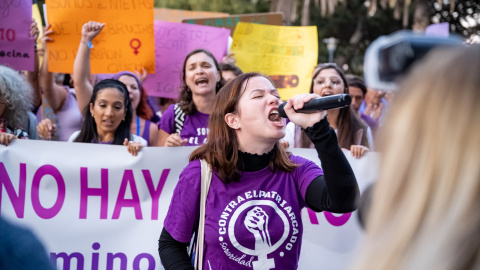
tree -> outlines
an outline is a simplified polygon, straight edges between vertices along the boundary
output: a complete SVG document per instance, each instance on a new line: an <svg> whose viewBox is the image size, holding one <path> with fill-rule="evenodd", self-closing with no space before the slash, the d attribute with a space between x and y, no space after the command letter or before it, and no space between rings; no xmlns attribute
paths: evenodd
<svg viewBox="0 0 480 270"><path fill-rule="evenodd" d="M476 0L155 0L155 6L160 7L193 10L215 11L236 14L281 11L284 15L284 25L316 25L318 29L319 51L319 62L328 62L327 48L323 42L323 38L334 37L339 40L334 59L339 66L348 68L348 72L359 74L363 74L363 56L370 43L381 35L388 35L400 29L412 29L419 32L424 31L427 26L432 23L449 22L451 32L455 33L467 38L473 35L480 35L480 2Z"/></svg>
<svg viewBox="0 0 480 270"><path fill-rule="evenodd" d="M268 12L270 8L270 0L154 0L154 6L158 7L175 9L190 10L194 10L209 11L222 12L232 14L244 14L249 13Z"/></svg>
<svg viewBox="0 0 480 270"><path fill-rule="evenodd" d="M480 36L480 2L473 0L450 0L446 1L440 0L317 0L312 1L301 0L303 5L309 4L308 8L302 5L302 17L307 14L305 10L310 10L310 16L309 20L311 24L317 25L319 38L319 62L326 62L328 58L328 51L322 42L324 38L333 37L337 38L339 42L335 55L335 62L341 66L348 67L348 72L363 74L363 56L368 45L381 35L387 35L401 29L412 29L418 32L423 32L430 23L450 22L450 31L466 38L476 35ZM302 18L296 21L295 25L304 24L306 19Z"/></svg>

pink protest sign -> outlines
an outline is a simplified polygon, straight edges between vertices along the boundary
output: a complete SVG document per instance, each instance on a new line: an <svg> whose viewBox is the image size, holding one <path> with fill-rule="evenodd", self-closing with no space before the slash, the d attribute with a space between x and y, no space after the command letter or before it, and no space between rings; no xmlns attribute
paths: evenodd
<svg viewBox="0 0 480 270"><path fill-rule="evenodd" d="M155 20L154 24L155 36L155 73L148 75L143 85L150 96L170 98L178 98L181 81L181 71L185 56L190 52L196 49L205 49L211 52L219 62L226 55L230 30L214 27L159 21Z"/></svg>
<svg viewBox="0 0 480 270"><path fill-rule="evenodd" d="M9 66L17 70L24 70L33 71L34 67L34 41L30 36L30 27L32 20L32 0L15 0L17 1L0 0L0 64Z"/></svg>

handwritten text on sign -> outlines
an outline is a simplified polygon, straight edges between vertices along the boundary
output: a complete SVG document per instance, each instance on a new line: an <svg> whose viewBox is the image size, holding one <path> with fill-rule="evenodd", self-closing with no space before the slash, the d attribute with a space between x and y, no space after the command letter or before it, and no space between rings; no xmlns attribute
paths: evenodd
<svg viewBox="0 0 480 270"><path fill-rule="evenodd" d="M48 21L52 26L54 33L53 38L54 42L48 44L49 71L56 72L71 73L73 69L73 63L81 38L82 25L89 21L97 21L106 24L105 28L92 42L94 46L91 50L91 73L115 73L126 70L132 71L146 68L147 72L153 73L155 68L154 59L153 3L153 1L145 0L133 0L129 1L117 0L106 1L100 0L47 0Z"/></svg>
<svg viewBox="0 0 480 270"><path fill-rule="evenodd" d="M229 30L213 27L185 24L160 21L155 21L155 65L156 74L148 76L144 83L145 88L149 95L153 96L178 99L179 89L181 82L181 73L182 65L187 54L196 49L205 49L211 52L219 62L227 52Z"/></svg>
<svg viewBox="0 0 480 270"><path fill-rule="evenodd" d="M30 36L30 27L32 19L32 1L24 0L0 0L0 64L9 66L17 70L24 70L33 71L34 67L34 48L35 42Z"/></svg>
<svg viewBox="0 0 480 270"><path fill-rule="evenodd" d="M317 31L316 26L306 26L302 27L290 26L279 26L263 25L239 22L236 28L233 38L234 39L231 50L234 53L237 60L236 64L245 72L249 72L258 71L269 75L274 82L283 100L288 99L299 93L308 93L312 77L312 70L317 63L318 55L318 48Z"/></svg>

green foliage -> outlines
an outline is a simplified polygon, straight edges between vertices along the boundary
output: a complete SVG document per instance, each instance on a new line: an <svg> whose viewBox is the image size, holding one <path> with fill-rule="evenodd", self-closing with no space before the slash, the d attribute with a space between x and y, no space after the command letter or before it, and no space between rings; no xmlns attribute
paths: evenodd
<svg viewBox="0 0 480 270"><path fill-rule="evenodd" d="M155 0L154 3L155 7L169 8L173 9L194 10L207 11L218 12L222 12L232 14L242 14L251 13L268 12L269 10L270 4L268 0Z"/></svg>
<svg viewBox="0 0 480 270"><path fill-rule="evenodd" d="M433 1L429 1L428 4L430 11L430 16L434 23L447 22L450 24L450 31L466 38L472 35L480 35L480 1L464 0L456 0L454 12L450 13L450 4L445 5L441 6L437 3ZM471 24L476 21L476 25Z"/></svg>
<svg viewBox="0 0 480 270"><path fill-rule="evenodd" d="M339 66L348 65L348 69L347 73L352 73L362 75L363 71L363 56L368 45L374 40L382 35L387 35L401 29L401 21L393 19L393 10L379 7L374 16L367 16L367 9L364 5L362 0L351 0L346 6L338 5L334 13L328 17L320 17L320 11L312 5L310 10L311 14L311 25L317 25L319 42L319 63L328 62L328 52L325 44L323 41L324 38L334 37L340 41L335 52L334 60ZM362 37L358 43L351 44L350 40L356 29L358 24L360 24Z"/></svg>

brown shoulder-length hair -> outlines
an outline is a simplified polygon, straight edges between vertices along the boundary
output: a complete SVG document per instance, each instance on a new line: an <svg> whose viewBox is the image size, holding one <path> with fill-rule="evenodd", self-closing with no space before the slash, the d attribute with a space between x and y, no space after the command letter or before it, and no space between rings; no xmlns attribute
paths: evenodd
<svg viewBox="0 0 480 270"><path fill-rule="evenodd" d="M236 131L228 126L225 120L225 114L232 113L238 114L238 104L241 97L244 93L250 79L259 76L264 77L271 81L266 75L258 73L246 73L239 76L225 85L216 96L213 107L213 111L209 119L209 132L207 138L207 143L194 150L190 157L190 161L197 159L204 159L215 169L217 174L222 181L226 183L237 182L240 180L241 174L237 167L239 157L238 153L240 149ZM276 142L273 153L269 166L273 172L277 169L288 172L293 171L298 165L294 163L290 160L290 153L286 152L279 142Z"/></svg>
<svg viewBox="0 0 480 270"><path fill-rule="evenodd" d="M181 76L182 76L182 84L180 88L179 100L179 105L185 114L189 115L193 115L196 111L196 107L193 101L192 92L188 87L186 83L185 72L186 64L189 58L193 55L200 53L204 53L212 59L218 72L219 72L220 80L216 85L216 93L225 85L225 80L223 79L220 67L216 59L212 53L207 50L203 49L196 49L189 53L185 58L183 64Z"/></svg>
<svg viewBox="0 0 480 270"><path fill-rule="evenodd" d="M150 120L153 116L154 114L153 110L149 104L148 101L148 96L145 89L144 89L140 79L139 78L135 73L128 71L123 71L114 75L113 79L119 80L118 79L122 76L129 76L133 77L136 81L140 92L140 100L138 105L136 109L136 114L141 118Z"/></svg>
<svg viewBox="0 0 480 270"><path fill-rule="evenodd" d="M350 146L355 144L355 134L359 129L363 129L363 133L361 143L364 146L369 147L367 135L367 127L358 116L354 113L352 109L348 106L340 109L339 115L337 121L338 130L337 131L338 144L342 148L350 149ZM313 78L316 78L322 70L330 69L334 69L338 74L341 78L344 84L344 88L343 92L349 94L347 81L345 76L343 72L336 64L332 63L327 64L322 64L317 66L314 73ZM309 148L311 143L305 132L302 131L301 144L301 148ZM312 82L310 89L310 93L313 93L314 84Z"/></svg>

